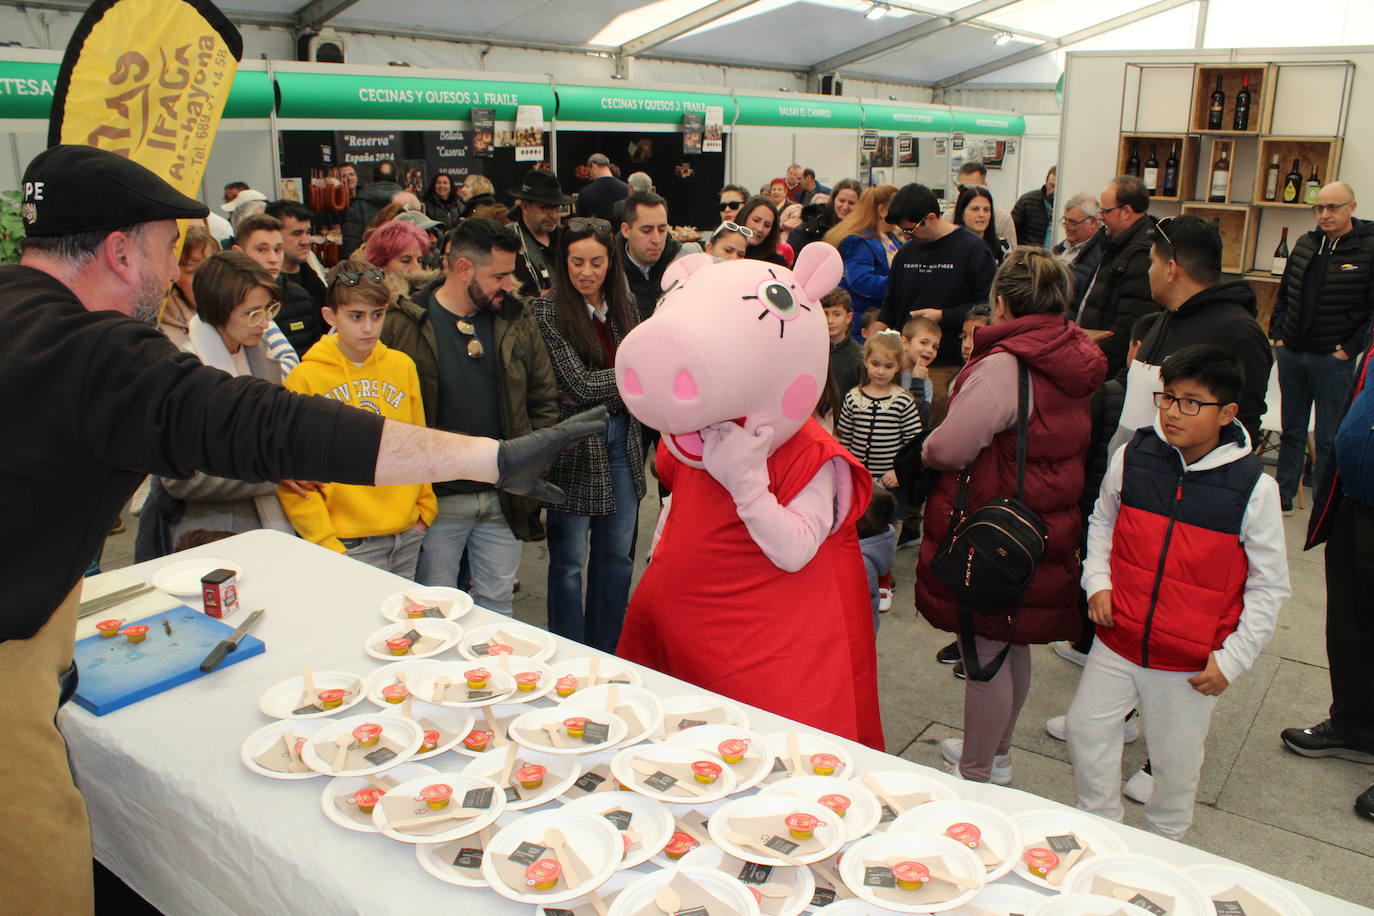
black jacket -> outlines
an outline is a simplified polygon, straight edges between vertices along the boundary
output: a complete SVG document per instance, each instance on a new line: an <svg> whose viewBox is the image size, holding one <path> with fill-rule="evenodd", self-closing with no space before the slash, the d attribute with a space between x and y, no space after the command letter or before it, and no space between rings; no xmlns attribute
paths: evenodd
<svg viewBox="0 0 1374 916"><path fill-rule="evenodd" d="M823 240L826 233L835 225L835 221L828 217L828 208L820 213L807 219L790 232L787 240L793 249L794 254L799 254L806 245Z"/></svg>
<svg viewBox="0 0 1374 916"><path fill-rule="evenodd" d="M454 193L447 202L434 195L427 195L422 201L424 213L431 219L436 220L443 224L445 228L452 228L465 212L467 206L459 195Z"/></svg>
<svg viewBox="0 0 1374 916"><path fill-rule="evenodd" d="M627 196L629 192L628 184L610 175L606 175L591 182L578 193L574 213L579 216L600 218L609 221L613 219L613 205Z"/></svg>
<svg viewBox="0 0 1374 916"><path fill-rule="evenodd" d="M1085 245L1070 267L1074 282L1071 314L1076 314L1103 255L1103 242L1106 237L1105 230L1099 230ZM1055 255L1062 255L1068 248L1068 243L1062 241L1052 249Z"/></svg>
<svg viewBox="0 0 1374 916"><path fill-rule="evenodd" d="M363 234L377 213L388 205L396 194L403 190L400 185L389 181L380 181L369 184L360 190L349 206L345 214L342 232L342 242L341 257L347 257L360 247Z"/></svg>
<svg viewBox="0 0 1374 916"><path fill-rule="evenodd" d="M1158 309L1151 295L1148 275L1154 218L1146 215L1120 237L1106 236L1101 246L1102 256L1089 292L1081 304L1078 322L1084 329L1111 330L1113 335L1098 342L1108 360L1108 377L1115 376L1124 366L1131 328L1135 320Z"/></svg>
<svg viewBox="0 0 1374 916"><path fill-rule="evenodd" d="M1119 425L1126 397L1126 376L1124 371L1119 376L1107 379L1103 386L1096 391L1089 402L1092 422L1092 437L1086 459L1084 485L1080 502L1080 508L1085 519L1090 516L1100 492L1102 483L1110 464L1111 452L1109 444Z"/></svg>
<svg viewBox="0 0 1374 916"><path fill-rule="evenodd" d="M325 326L321 312L326 291L323 283L308 265L303 265L296 274L279 273L278 282L282 296L281 309L275 320L279 328L298 354L303 356L325 331Z"/></svg>
<svg viewBox="0 0 1374 916"><path fill-rule="evenodd" d="M1270 337L1292 350L1327 353L1343 348L1352 358L1364 351L1367 342L1374 299L1371 279L1374 275L1374 222L1356 219L1350 233L1330 243L1318 228L1299 237L1292 251L1275 300L1270 325ZM1302 327L1303 286L1308 282L1308 267L1314 256L1325 249L1331 252L1316 308L1306 329Z"/></svg>
<svg viewBox="0 0 1374 916"><path fill-rule="evenodd" d="M185 478L197 471L254 482L291 478L372 485L383 423L378 416L322 397L304 397L257 378L231 376L203 365L194 355L178 352L156 328L111 310L88 311L58 280L30 267L0 266L0 319L7 331L0 341L0 385L15 395L0 401L0 425L6 433L0 452L0 498L5 524L0 527L0 640L29 638L39 630L84 573L123 507L146 473Z"/></svg>
<svg viewBox="0 0 1374 916"><path fill-rule="evenodd" d="M1259 442L1260 420L1266 409L1266 398L1273 359L1272 349L1257 320L1256 299L1250 283L1243 279L1223 282L1199 292L1175 311L1166 311L1143 341L1136 359L1157 367L1172 353L1193 344L1215 344L1229 350L1240 359L1244 369L1245 380L1239 404L1239 419L1249 434L1252 446Z"/></svg>
<svg viewBox="0 0 1374 916"><path fill-rule="evenodd" d="M518 295L524 298L534 298L546 294L552 286L561 228L557 228L550 234L548 246L540 243L529 231L522 221L520 208L516 206L509 212L522 247L516 256L516 265L514 275L518 284Z"/></svg>
<svg viewBox="0 0 1374 916"><path fill-rule="evenodd" d="M1050 212L1046 208L1046 190L1043 185L1041 188L1027 192L1020 197L1013 207L1011 214L1016 230L1018 244L1029 246L1042 246L1051 218ZM1050 201L1051 209L1054 202Z"/></svg>
<svg viewBox="0 0 1374 916"><path fill-rule="evenodd" d="M664 249L659 259L650 269L647 277L629 258L628 251L624 253L624 272L632 292L637 302L641 321L650 317L662 292L661 284L662 278L668 267L679 255L682 244L669 234Z"/></svg>

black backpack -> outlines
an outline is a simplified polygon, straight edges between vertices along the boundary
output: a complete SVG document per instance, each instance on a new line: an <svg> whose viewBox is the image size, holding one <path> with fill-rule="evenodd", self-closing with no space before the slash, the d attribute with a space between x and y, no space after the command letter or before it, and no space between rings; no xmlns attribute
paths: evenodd
<svg viewBox="0 0 1374 916"><path fill-rule="evenodd" d="M996 497L966 514L965 507L970 480L969 466L961 472L953 506L951 531L936 553L930 569L954 595L958 603L960 644L965 674L970 680L987 681L996 675L1010 650L1010 642L986 668L980 667L974 644L974 614L1008 614L1014 626L1022 595L1031 580L1046 547L1049 528L1039 516L1023 504L1030 384L1028 367L1018 361L1019 377L1017 432L1017 486L1014 498Z"/></svg>

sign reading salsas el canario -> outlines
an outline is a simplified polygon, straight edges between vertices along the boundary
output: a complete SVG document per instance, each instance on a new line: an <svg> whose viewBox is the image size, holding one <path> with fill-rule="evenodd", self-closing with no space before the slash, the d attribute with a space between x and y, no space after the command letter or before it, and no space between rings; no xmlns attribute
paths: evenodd
<svg viewBox="0 0 1374 916"><path fill-rule="evenodd" d="M737 96L738 113L736 125L755 126L815 127L849 129L861 127L863 109L858 103L837 99L819 99L807 97Z"/></svg>

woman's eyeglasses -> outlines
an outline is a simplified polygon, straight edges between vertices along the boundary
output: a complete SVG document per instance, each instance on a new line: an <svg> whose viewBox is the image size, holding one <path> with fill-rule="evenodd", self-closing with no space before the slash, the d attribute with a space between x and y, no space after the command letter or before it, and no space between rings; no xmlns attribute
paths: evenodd
<svg viewBox="0 0 1374 916"><path fill-rule="evenodd" d="M468 320L460 318L455 321L456 329L468 339L466 346L467 355L471 358L478 359L485 356L485 351L481 341L477 338L475 326Z"/></svg>
<svg viewBox="0 0 1374 916"><path fill-rule="evenodd" d="M336 275L336 279L344 285L351 288L356 286L364 279L374 283L384 282L385 276L383 271L374 267L370 267L364 270L355 272L347 271L339 271Z"/></svg>
<svg viewBox="0 0 1374 916"><path fill-rule="evenodd" d="M593 217L574 217L568 221L567 226L572 232L583 232L589 229L595 232L608 233L612 230L610 222L604 219Z"/></svg>
<svg viewBox="0 0 1374 916"><path fill-rule="evenodd" d="M719 203L719 209L722 213L727 210L737 210L743 206L743 201L723 201Z"/></svg>
<svg viewBox="0 0 1374 916"><path fill-rule="evenodd" d="M249 325L255 327L264 325L279 314L281 307L281 302L273 302L265 307L254 308L241 316Z"/></svg>
<svg viewBox="0 0 1374 916"><path fill-rule="evenodd" d="M1181 413L1187 416L1195 416L1199 415L1202 407L1209 406L1223 406L1223 402L1204 402L1189 398L1180 398L1161 392L1157 392L1152 396L1156 408L1166 410L1177 404Z"/></svg>
<svg viewBox="0 0 1374 916"><path fill-rule="evenodd" d="M747 240L751 239L755 236L753 230L749 228L728 220L721 223L712 234L711 238L712 242L722 234L728 232L738 233Z"/></svg>

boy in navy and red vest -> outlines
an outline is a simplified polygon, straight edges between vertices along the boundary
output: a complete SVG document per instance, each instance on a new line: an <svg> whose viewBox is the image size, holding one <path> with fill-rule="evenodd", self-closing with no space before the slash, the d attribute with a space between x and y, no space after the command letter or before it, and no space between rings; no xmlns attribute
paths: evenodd
<svg viewBox="0 0 1374 916"><path fill-rule="evenodd" d="M1159 411L1154 427L1142 429L1113 456L1091 518L1082 580L1097 637L1068 715L1068 741L1081 809L1121 821L1122 717L1137 703L1143 712L1155 786L1144 813L1148 829L1172 839L1181 839L1191 824L1208 728L1216 697L1255 660L1274 632L1278 610L1290 591L1279 497L1275 480L1264 474L1243 426L1235 420L1245 373L1238 358L1215 345L1194 345L1175 352L1161 364L1162 390L1153 396Z"/></svg>

